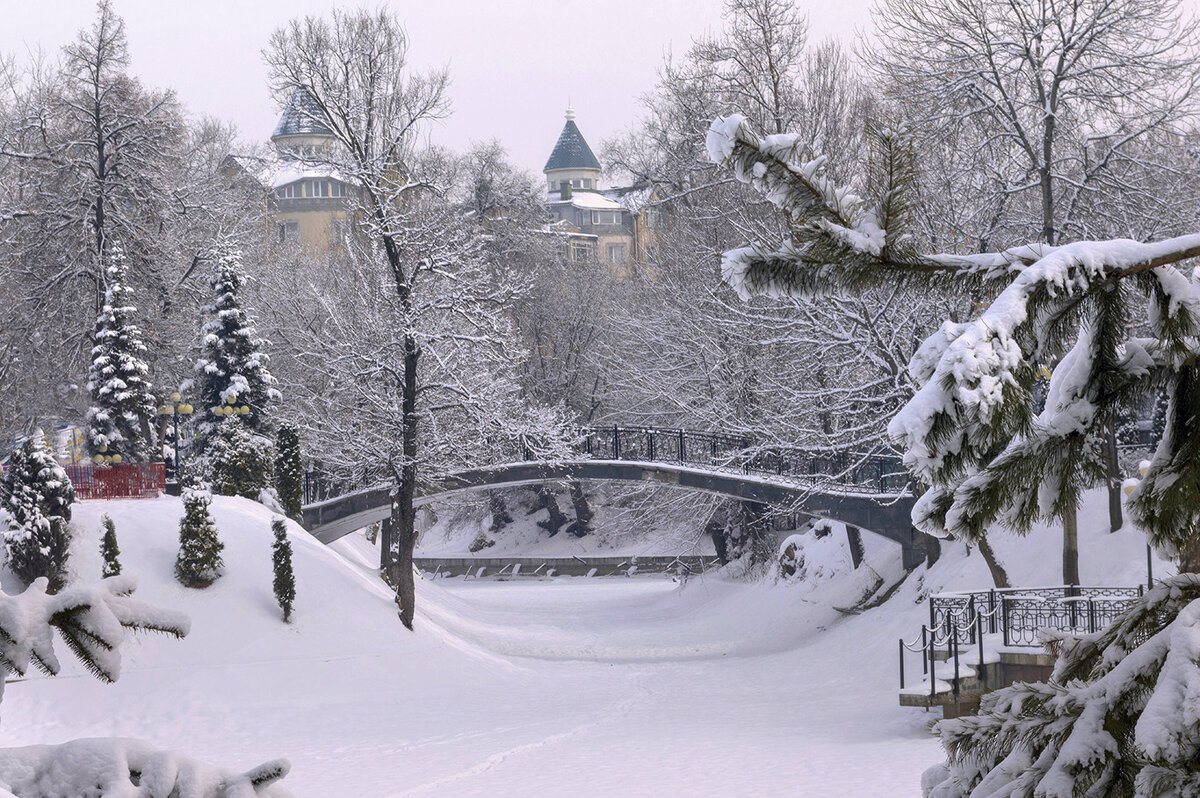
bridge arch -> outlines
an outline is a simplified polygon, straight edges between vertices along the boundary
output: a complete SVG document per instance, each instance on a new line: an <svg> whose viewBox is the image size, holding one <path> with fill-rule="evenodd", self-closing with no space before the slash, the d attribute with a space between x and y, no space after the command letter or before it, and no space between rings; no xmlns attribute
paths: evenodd
<svg viewBox="0 0 1200 798"><path fill-rule="evenodd" d="M799 512L815 518L827 518L883 537L900 545L905 568L913 568L925 559L924 536L911 527L912 496L901 494L877 494L816 488L799 480L699 467L682 463L586 459L555 463L520 462L450 473L416 497L418 506L455 494L569 480L649 483L705 492L769 504L790 503L800 499ZM304 506L303 524L318 540L328 544L351 532L390 517L391 487L376 487Z"/></svg>

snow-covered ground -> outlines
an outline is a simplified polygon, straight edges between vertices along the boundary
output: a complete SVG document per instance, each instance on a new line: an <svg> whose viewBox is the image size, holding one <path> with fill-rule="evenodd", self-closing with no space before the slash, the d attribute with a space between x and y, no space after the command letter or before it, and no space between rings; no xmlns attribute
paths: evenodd
<svg viewBox="0 0 1200 798"><path fill-rule="evenodd" d="M183 641L147 637L128 647L122 678L104 686L70 663L58 679L36 676L10 684L0 711L3 744L13 746L109 735L138 738L235 770L286 755L294 768L282 785L297 796L512 795L712 795L899 796L919 794L919 773L942 757L926 726L936 715L896 705L896 640L920 629L928 590L987 586L983 561L953 543L935 568L914 573L887 605L850 616L833 608L852 605L880 576L891 579L893 544L867 536L869 568L851 571L843 534L805 541L805 581L741 583L716 575L692 578L685 586L657 578L507 582L443 580L418 583L417 633L401 628L389 593L372 573L373 548L357 535L325 548L294 526L297 595L295 624L280 623L271 592L269 510L243 499L216 498L213 510L225 545L226 575L207 591L189 591L172 581L180 502L165 499L77 504L72 569L80 576L99 576L99 516L107 510L116 521L125 572L139 577L138 599L187 611L193 632ZM1103 501L1097 499L1081 512L1082 569L1087 582L1135 584L1144 578L1144 544L1137 532L1104 533ZM1025 541L997 535L995 542L1013 577L1026 584L1058 582L1059 538L1037 530Z"/></svg>
<svg viewBox="0 0 1200 798"><path fill-rule="evenodd" d="M607 490L593 487L590 493L593 532L579 539L563 530L551 538L537 523L548 518L548 512L533 507L532 494L529 490L506 491L507 505L512 521L494 534L489 532L491 517L485 496L458 496L454 501L435 506L436 520L423 531L418 540L417 555L428 557L472 556L469 547L481 532L495 543L475 554L482 557L533 556L557 557L592 556L713 555L714 549L711 538L702 533L702 525L693 518L677 519L670 512L660 513L650 520L623 508ZM573 511L567 497L559 495L558 500L567 518L574 521Z"/></svg>

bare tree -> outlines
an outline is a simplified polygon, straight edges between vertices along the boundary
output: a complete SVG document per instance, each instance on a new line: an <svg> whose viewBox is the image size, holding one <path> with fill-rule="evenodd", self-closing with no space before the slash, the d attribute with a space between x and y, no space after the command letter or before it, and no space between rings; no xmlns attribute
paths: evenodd
<svg viewBox="0 0 1200 798"><path fill-rule="evenodd" d="M1180 3L1172 0L1053 0L1032 4L1002 0L883 0L875 16L879 46L869 46L868 57L882 91L925 129L953 144L959 166L945 171L955 175L969 174L967 186L976 196L967 206L982 212L975 224L980 251L1024 240L1034 232L1047 245L1068 239L1134 234L1139 238L1181 231L1163 229L1164 217L1183 221L1196 209L1195 174L1175 143L1196 117L1200 76L1197 21L1182 15ZM1065 580L1078 584L1077 517L1073 511L1063 514ZM1108 483L1112 529L1122 524L1113 419L1109 419ZM1150 198L1166 185L1181 188L1167 202ZM1125 334L1114 330L1099 333L1108 337ZM1175 177L1191 171L1190 180Z"/></svg>

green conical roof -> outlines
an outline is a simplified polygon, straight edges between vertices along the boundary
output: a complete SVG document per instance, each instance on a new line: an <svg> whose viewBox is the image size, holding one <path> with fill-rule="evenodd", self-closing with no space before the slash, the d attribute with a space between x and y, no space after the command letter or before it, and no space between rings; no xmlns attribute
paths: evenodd
<svg viewBox="0 0 1200 798"><path fill-rule="evenodd" d="M332 132L324 121L324 115L311 96L305 90L297 88L291 96L272 135L272 138L290 135L321 135L332 136Z"/></svg>
<svg viewBox="0 0 1200 798"><path fill-rule="evenodd" d="M574 111L568 108L566 123L544 168L544 172L560 169L580 168L600 170L601 166L574 121Z"/></svg>

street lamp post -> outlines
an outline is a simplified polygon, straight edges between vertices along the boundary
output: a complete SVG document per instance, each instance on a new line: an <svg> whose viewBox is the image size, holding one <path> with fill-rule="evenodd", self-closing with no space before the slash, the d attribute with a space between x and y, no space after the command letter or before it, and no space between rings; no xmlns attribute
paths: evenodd
<svg viewBox="0 0 1200 798"><path fill-rule="evenodd" d="M169 403L159 406L157 410L159 415L171 415L175 439L174 444L174 469L175 481L177 485L181 483L181 474L180 451L182 440L179 424L180 415L188 416L194 412L193 405L182 402L182 398L179 392L173 392L169 398Z"/></svg>

